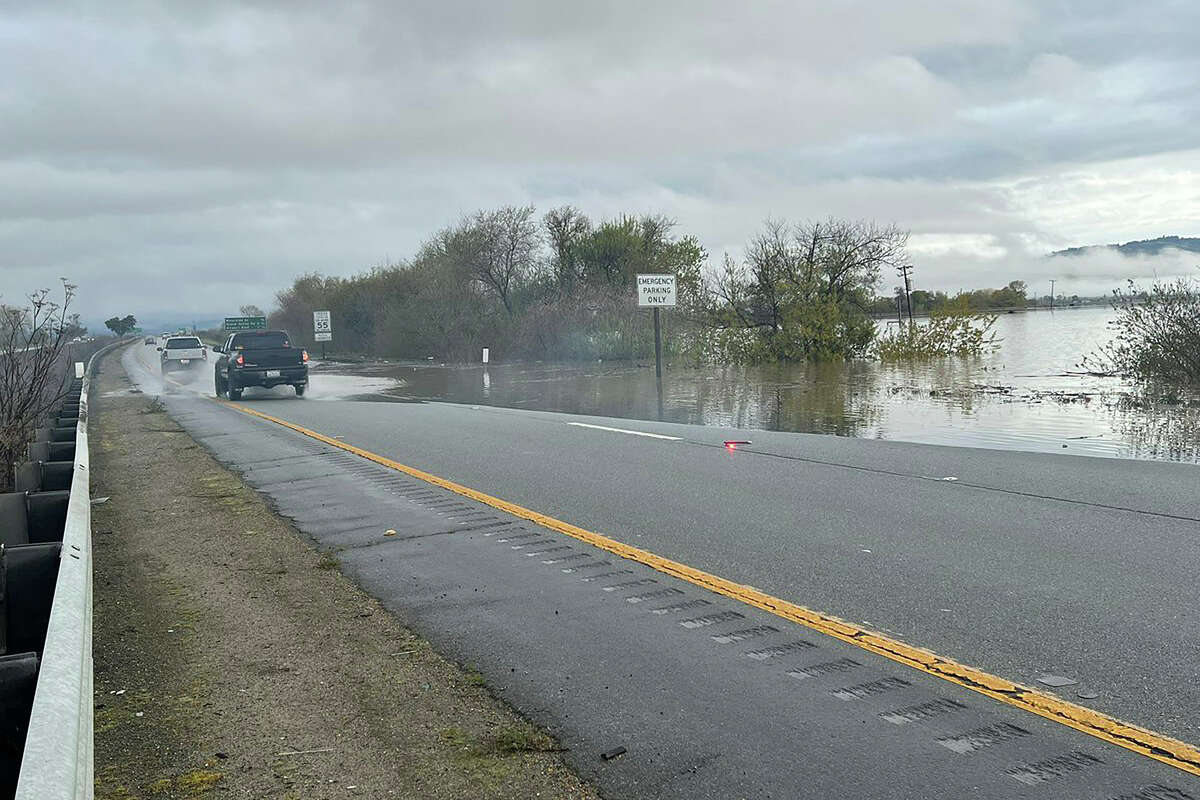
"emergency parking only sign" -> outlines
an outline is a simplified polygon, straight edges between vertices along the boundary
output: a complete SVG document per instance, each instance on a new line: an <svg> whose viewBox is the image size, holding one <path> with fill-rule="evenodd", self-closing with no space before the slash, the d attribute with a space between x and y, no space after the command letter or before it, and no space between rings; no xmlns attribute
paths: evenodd
<svg viewBox="0 0 1200 800"><path fill-rule="evenodd" d="M639 307L676 307L676 276L669 274L637 274L636 279Z"/></svg>

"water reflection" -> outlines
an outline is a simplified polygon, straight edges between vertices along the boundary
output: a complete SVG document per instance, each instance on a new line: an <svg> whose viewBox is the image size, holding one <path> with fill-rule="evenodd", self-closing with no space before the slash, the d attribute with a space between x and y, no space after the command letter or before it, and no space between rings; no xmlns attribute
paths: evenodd
<svg viewBox="0 0 1200 800"><path fill-rule="evenodd" d="M1128 444L1129 456L1149 459L1198 462L1200 450L1200 409L1159 406L1155 408L1131 407L1129 403L1117 401L1109 411L1112 426Z"/></svg>
<svg viewBox="0 0 1200 800"><path fill-rule="evenodd" d="M741 428L779 430L985 447L1200 462L1200 408L1144 407L1123 400L1128 387L1116 380L1073 374L1081 356L1104 341L1109 311L1089 309L1055 313L1005 315L998 322L1001 350L984 358L946 360L922 364L886 365L871 362L721 367L686 369L668 363L664 375L664 418L668 421ZM653 364L607 363L564 365L492 364L486 367L390 366L369 370L401 379L394 396L641 419L658 418Z"/></svg>

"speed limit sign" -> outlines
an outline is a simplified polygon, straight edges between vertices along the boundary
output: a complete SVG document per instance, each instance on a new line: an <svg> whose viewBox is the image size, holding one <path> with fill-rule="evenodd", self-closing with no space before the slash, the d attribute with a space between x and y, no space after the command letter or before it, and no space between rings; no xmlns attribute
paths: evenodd
<svg viewBox="0 0 1200 800"><path fill-rule="evenodd" d="M313 312L313 319L314 337L315 341L325 342L332 340L331 313L327 310Z"/></svg>

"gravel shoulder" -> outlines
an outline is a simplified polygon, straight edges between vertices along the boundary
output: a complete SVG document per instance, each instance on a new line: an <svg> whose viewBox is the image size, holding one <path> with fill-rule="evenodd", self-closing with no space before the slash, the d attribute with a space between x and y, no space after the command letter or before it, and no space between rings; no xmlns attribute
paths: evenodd
<svg viewBox="0 0 1200 800"><path fill-rule="evenodd" d="M93 509L96 792L97 798L480 798L591 798L597 795L562 762L557 744L487 692L479 675L440 656L340 573L335 560L323 556L235 475L219 465L149 398L134 391L117 358L107 358L95 383L91 434L94 495L111 498Z"/></svg>

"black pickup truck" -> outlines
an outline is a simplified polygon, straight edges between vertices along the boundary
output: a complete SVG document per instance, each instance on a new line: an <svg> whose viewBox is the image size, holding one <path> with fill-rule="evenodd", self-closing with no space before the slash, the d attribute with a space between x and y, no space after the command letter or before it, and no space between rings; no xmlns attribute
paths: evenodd
<svg viewBox="0 0 1200 800"><path fill-rule="evenodd" d="M212 349L221 354L215 363L215 389L217 396L227 395L232 400L239 400L245 387L273 387L279 385L292 385L297 396L303 396L308 384L308 352L292 345L288 333L278 330L258 330L231 334L222 345Z"/></svg>

